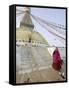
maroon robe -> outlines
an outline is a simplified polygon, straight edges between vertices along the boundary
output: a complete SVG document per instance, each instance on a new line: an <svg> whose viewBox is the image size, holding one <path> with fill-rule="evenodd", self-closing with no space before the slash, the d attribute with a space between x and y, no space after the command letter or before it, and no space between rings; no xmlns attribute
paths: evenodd
<svg viewBox="0 0 69 90"><path fill-rule="evenodd" d="M62 63L62 62L59 51L57 50L56 49L53 53L53 62L52 66L55 70L60 71Z"/></svg>

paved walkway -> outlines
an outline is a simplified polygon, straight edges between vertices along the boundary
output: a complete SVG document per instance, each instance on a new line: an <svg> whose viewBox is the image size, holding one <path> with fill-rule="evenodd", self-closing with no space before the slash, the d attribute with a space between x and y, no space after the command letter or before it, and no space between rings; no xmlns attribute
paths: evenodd
<svg viewBox="0 0 69 90"><path fill-rule="evenodd" d="M64 81L66 79L64 79L59 75L57 71L56 71L51 67L43 70L39 70L38 72L38 70L30 73L20 74L16 74L16 82L19 83L26 83L27 81L27 83L40 82L45 82L58 81ZM28 80L29 78L29 82Z"/></svg>

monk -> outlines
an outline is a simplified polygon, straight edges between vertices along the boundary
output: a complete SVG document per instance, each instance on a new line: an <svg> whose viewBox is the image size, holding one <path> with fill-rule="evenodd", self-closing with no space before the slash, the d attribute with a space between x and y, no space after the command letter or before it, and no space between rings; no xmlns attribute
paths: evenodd
<svg viewBox="0 0 69 90"><path fill-rule="evenodd" d="M63 62L63 60L62 60L58 49L57 46L53 53L53 64L52 65L53 69L54 69L60 73L61 71L62 66ZM59 74L62 76L63 79L65 77L61 74L63 73Z"/></svg>

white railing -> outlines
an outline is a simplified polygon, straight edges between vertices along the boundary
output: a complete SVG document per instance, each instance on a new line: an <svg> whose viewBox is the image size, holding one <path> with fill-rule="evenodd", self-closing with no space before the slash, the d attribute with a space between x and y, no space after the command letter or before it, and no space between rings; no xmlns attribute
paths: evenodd
<svg viewBox="0 0 69 90"><path fill-rule="evenodd" d="M33 41L29 43L30 42L26 41L25 41L20 40L16 41L16 46L26 46L24 45L31 46L39 46L51 48L53 47L57 47L58 46L53 46L43 43L37 41ZM60 47L62 46L58 47L59 48L66 48L64 47Z"/></svg>

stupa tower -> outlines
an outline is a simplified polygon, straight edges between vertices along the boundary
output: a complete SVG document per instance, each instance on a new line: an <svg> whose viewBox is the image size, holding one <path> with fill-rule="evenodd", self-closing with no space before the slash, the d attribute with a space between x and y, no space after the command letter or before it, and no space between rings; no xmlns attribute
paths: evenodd
<svg viewBox="0 0 69 90"><path fill-rule="evenodd" d="M30 16L31 10L29 7L25 7L23 11L24 11L24 14L20 23L20 26L21 27L17 28L16 33L16 82L19 83L24 83L24 81L26 81L29 77L31 81L29 82L37 82L46 81L46 78L48 77L44 77L40 75L40 71L44 76L43 71L44 70L50 65L51 65L51 56L46 46L44 45L48 45L48 43L39 32L35 31L34 28L35 27Z"/></svg>
<svg viewBox="0 0 69 90"><path fill-rule="evenodd" d="M24 10L24 17L23 17L21 22L20 23L20 27L24 29L32 31L34 28L34 24L32 22L30 15L31 11L30 7L25 7Z"/></svg>

